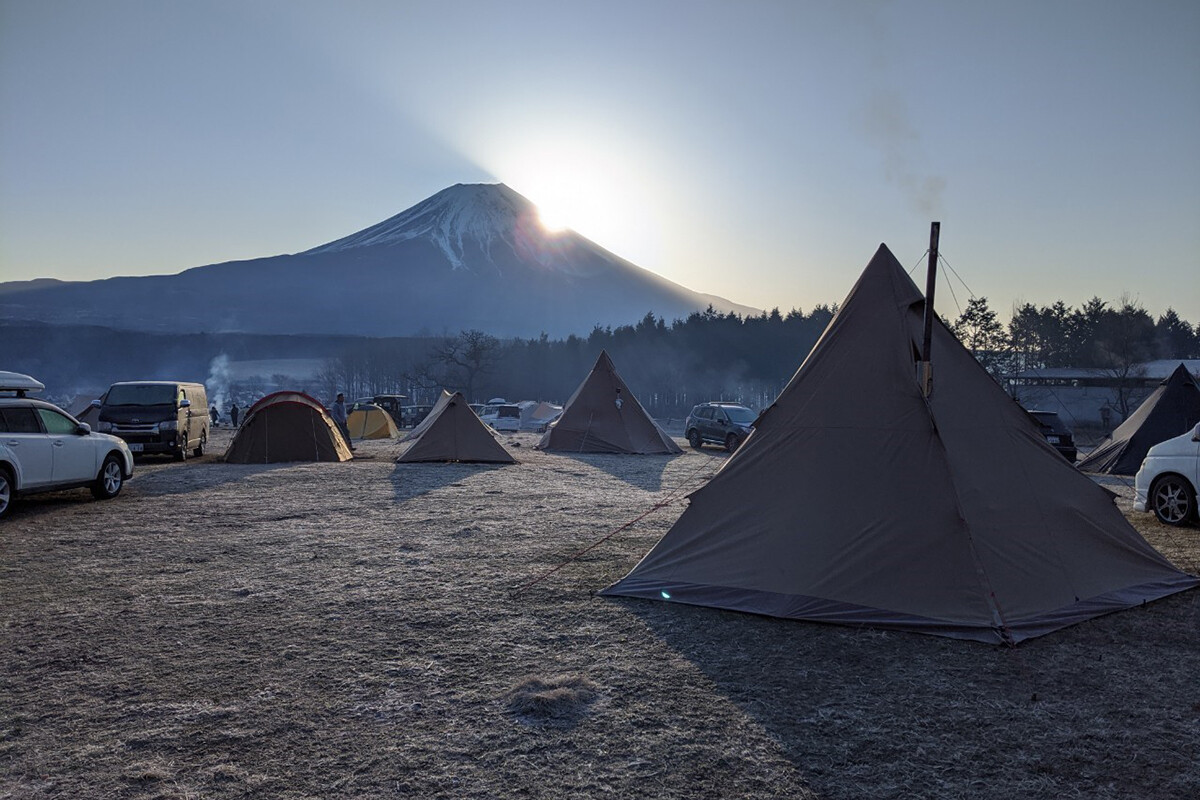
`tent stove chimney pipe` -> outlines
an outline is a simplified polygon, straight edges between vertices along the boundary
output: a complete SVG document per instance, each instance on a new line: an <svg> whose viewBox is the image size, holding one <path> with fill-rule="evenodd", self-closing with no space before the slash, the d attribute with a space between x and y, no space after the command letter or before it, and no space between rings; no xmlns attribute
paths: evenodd
<svg viewBox="0 0 1200 800"><path fill-rule="evenodd" d="M934 313L934 301L937 263L938 259L938 246L940 234L940 222L936 221L931 223L929 255L925 296L923 343L920 381L924 395L928 397L932 390L932 367L931 350L932 330Z"/></svg>

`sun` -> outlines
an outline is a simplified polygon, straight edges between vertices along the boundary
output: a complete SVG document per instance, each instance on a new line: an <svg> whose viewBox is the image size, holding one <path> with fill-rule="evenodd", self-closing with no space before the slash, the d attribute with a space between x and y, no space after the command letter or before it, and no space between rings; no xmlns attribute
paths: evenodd
<svg viewBox="0 0 1200 800"><path fill-rule="evenodd" d="M617 255L642 265L656 260L659 229L651 222L658 215L649 208L644 176L645 171L637 156L613 141L576 132L577 135L543 136L512 143L489 161L495 175L507 185L530 200L538 209L540 224L548 232L574 231Z"/></svg>

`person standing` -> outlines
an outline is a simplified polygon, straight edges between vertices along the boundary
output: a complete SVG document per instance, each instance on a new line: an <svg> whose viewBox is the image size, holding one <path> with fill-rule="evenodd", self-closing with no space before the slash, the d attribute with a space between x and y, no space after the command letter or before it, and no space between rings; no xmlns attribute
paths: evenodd
<svg viewBox="0 0 1200 800"><path fill-rule="evenodd" d="M237 404L233 403L230 409L231 424L236 429L238 425L239 415L239 410Z"/></svg>
<svg viewBox="0 0 1200 800"><path fill-rule="evenodd" d="M214 403L210 410L210 415L212 424L214 427L218 425L219 421L219 413Z"/></svg>
<svg viewBox="0 0 1200 800"><path fill-rule="evenodd" d="M344 393L338 392L331 410L331 416L341 432L348 446L351 451L355 450L348 427L348 419Z"/></svg>

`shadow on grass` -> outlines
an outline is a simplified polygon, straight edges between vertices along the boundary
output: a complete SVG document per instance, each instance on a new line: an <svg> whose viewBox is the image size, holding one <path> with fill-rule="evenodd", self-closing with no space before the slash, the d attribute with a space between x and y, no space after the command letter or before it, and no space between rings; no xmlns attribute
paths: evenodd
<svg viewBox="0 0 1200 800"><path fill-rule="evenodd" d="M472 478L474 476L500 469L516 467L518 465L481 463L441 462L414 462L412 463L397 463L390 476L393 489L393 499L395 504L400 505L407 501Z"/></svg>
<svg viewBox="0 0 1200 800"><path fill-rule="evenodd" d="M669 464L681 455L650 455L587 453L575 453L560 451L544 451L549 455L577 462L577 467L581 470L588 467L602 471L614 478L640 489L651 492L657 492L662 488L664 472Z"/></svg>
<svg viewBox="0 0 1200 800"><path fill-rule="evenodd" d="M248 477L295 466L294 463L252 464L228 464L219 461L201 464L178 463L152 470L146 469L139 471L135 464L134 476L124 490L140 496L157 497L178 495L204 491L239 482Z"/></svg>
<svg viewBox="0 0 1200 800"><path fill-rule="evenodd" d="M775 619L715 609L619 598L614 600L645 623L658 638L697 667L726 696L775 738L812 788L823 798L900 797L1053 797L1064 796L1164 798L1189 795L1200 783L1200 706L1186 701L1200 676L1200 670L1186 654L1200 646L1200 592L1186 592L1145 606L1113 614L1010 648L926 636ZM1128 747L1129 732L1137 730L1138 748Z"/></svg>

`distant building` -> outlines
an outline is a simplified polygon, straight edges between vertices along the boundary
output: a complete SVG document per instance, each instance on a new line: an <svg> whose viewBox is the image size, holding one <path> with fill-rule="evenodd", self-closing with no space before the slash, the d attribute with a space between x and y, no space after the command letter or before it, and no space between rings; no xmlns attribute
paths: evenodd
<svg viewBox="0 0 1200 800"><path fill-rule="evenodd" d="M1168 359L1148 362L1134 366L1125 376L1106 369L1066 367L1033 369L1024 371L1008 379L1010 392L1025 409L1055 411L1070 425L1077 427L1092 427L1112 430L1128 416L1121 411L1123 405L1130 414L1182 363L1200 381L1200 359L1185 360Z"/></svg>

